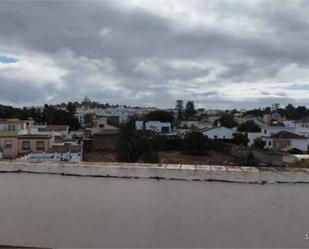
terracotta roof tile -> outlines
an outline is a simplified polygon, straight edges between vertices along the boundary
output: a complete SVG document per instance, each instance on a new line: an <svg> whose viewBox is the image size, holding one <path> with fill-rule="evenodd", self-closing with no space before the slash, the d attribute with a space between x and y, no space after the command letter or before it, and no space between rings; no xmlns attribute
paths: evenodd
<svg viewBox="0 0 309 249"><path fill-rule="evenodd" d="M281 131L271 136L271 138L280 139L307 139L303 136L299 135L298 134L286 131Z"/></svg>

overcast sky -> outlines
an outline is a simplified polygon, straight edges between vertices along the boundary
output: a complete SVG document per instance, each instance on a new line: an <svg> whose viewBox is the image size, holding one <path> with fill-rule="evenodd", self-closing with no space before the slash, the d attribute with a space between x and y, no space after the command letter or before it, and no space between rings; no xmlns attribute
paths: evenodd
<svg viewBox="0 0 309 249"><path fill-rule="evenodd" d="M194 100L198 107L213 108L223 108L263 106L277 102L309 105L309 1L287 0L274 1L266 0L221 1L187 0L117 0L113 1L60 1L48 2L12 1L0 1L0 104L29 105L79 100L87 95L90 99L105 103L166 107L172 107L177 99Z"/></svg>

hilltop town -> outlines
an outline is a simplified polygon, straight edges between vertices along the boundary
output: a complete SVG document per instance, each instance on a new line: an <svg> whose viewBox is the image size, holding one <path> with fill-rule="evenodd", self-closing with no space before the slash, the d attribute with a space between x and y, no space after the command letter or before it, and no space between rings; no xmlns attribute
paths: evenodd
<svg viewBox="0 0 309 249"><path fill-rule="evenodd" d="M295 107L290 104L285 107L275 104L270 107L248 110L220 110L196 109L193 101L186 102L177 99L175 108L163 109L152 107L136 107L102 104L92 101L87 96L81 103L77 102L64 103L57 105L46 105L42 107L20 108L5 106L0 106L0 160L39 161L47 160L72 162L89 161L118 162L168 163L187 164L232 165L275 166L307 165L309 157L309 110L303 106Z"/></svg>

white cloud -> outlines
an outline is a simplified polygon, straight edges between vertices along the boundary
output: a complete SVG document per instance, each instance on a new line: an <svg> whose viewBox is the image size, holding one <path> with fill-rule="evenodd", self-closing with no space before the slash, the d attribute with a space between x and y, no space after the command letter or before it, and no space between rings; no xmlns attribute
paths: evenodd
<svg viewBox="0 0 309 249"><path fill-rule="evenodd" d="M28 55L24 54L22 55L10 55L18 60L16 63L3 64L2 62L0 65L0 76L4 78L20 81L21 82L30 81L36 84L43 84L46 82L52 82L57 83L62 82L62 78L66 75L66 71L61 68L56 66L55 62L51 59L47 57L42 55L34 54Z"/></svg>
<svg viewBox="0 0 309 249"><path fill-rule="evenodd" d="M113 38L112 30L108 28L104 27L106 28L101 29L101 32L100 30L99 34L104 40L111 41Z"/></svg>
<svg viewBox="0 0 309 249"><path fill-rule="evenodd" d="M183 98L196 100L201 106L216 105L215 101L228 105L252 103L262 105L271 99L285 99L309 104L308 97L309 74L307 69L309 64L308 40L309 6L306 1L292 1L254 0L250 1L234 0L188 0L127 0L123 1L103 2L93 1L30 3L0 2L0 54L16 57L19 61L8 64L0 63L0 101L13 101L18 98L26 103L31 102L42 103L47 100L53 102L80 99L86 95L100 101L138 105L146 105L153 103L159 106L173 106L175 99ZM26 86L30 89L28 95L24 94Z"/></svg>
<svg viewBox="0 0 309 249"><path fill-rule="evenodd" d="M139 61L134 69L134 72L142 74L146 76L153 77L163 77L162 72L160 68L160 65L158 65L158 61L154 58L149 58Z"/></svg>

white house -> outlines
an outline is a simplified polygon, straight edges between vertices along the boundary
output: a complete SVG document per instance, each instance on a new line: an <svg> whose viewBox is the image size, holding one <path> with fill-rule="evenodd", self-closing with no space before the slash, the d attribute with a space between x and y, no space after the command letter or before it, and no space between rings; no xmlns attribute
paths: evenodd
<svg viewBox="0 0 309 249"><path fill-rule="evenodd" d="M170 133L171 131L171 123L169 122L151 121L143 122L145 121L136 121L135 124L136 130L149 130L158 133Z"/></svg>
<svg viewBox="0 0 309 249"><path fill-rule="evenodd" d="M185 121L181 121L180 126L180 127L193 128L198 128L199 124L199 122L197 121L192 121L189 120Z"/></svg>
<svg viewBox="0 0 309 249"><path fill-rule="evenodd" d="M309 117L306 117L301 120L295 121L295 129L297 133L306 137L309 137Z"/></svg>
<svg viewBox="0 0 309 249"><path fill-rule="evenodd" d="M263 126L265 127L261 127L261 136L263 136L268 137L273 135L281 131L295 132L295 128L293 127L277 126Z"/></svg>
<svg viewBox="0 0 309 249"><path fill-rule="evenodd" d="M289 148L291 149L295 148L302 151L308 151L308 138L305 137L298 134L286 131L281 131L271 136L266 138L262 138L266 143L265 148L280 150L285 148Z"/></svg>
<svg viewBox="0 0 309 249"><path fill-rule="evenodd" d="M144 122L145 121L135 121L135 129L138 130L144 130L145 129Z"/></svg>
<svg viewBox="0 0 309 249"><path fill-rule="evenodd" d="M249 132L247 135L249 140L248 144L249 146L253 145L255 140L258 138L266 138L270 137L275 134L282 131L295 132L295 127L275 126L265 126L261 127L261 132Z"/></svg>
<svg viewBox="0 0 309 249"><path fill-rule="evenodd" d="M291 127L295 128L296 127L296 123L295 120L285 120L281 122L287 127Z"/></svg>
<svg viewBox="0 0 309 249"><path fill-rule="evenodd" d="M233 134L236 132L233 130L222 126L220 127L215 127L203 130L202 129L202 133L206 136L211 139L232 139L234 138Z"/></svg>
<svg viewBox="0 0 309 249"><path fill-rule="evenodd" d="M78 120L81 125L85 124L84 123L84 117L85 113L81 111L76 111L76 113L74 115Z"/></svg>
<svg viewBox="0 0 309 249"><path fill-rule="evenodd" d="M171 132L171 123L169 122L152 121L151 121L149 121L145 123L145 129L147 130L151 130L158 133L167 133Z"/></svg>

